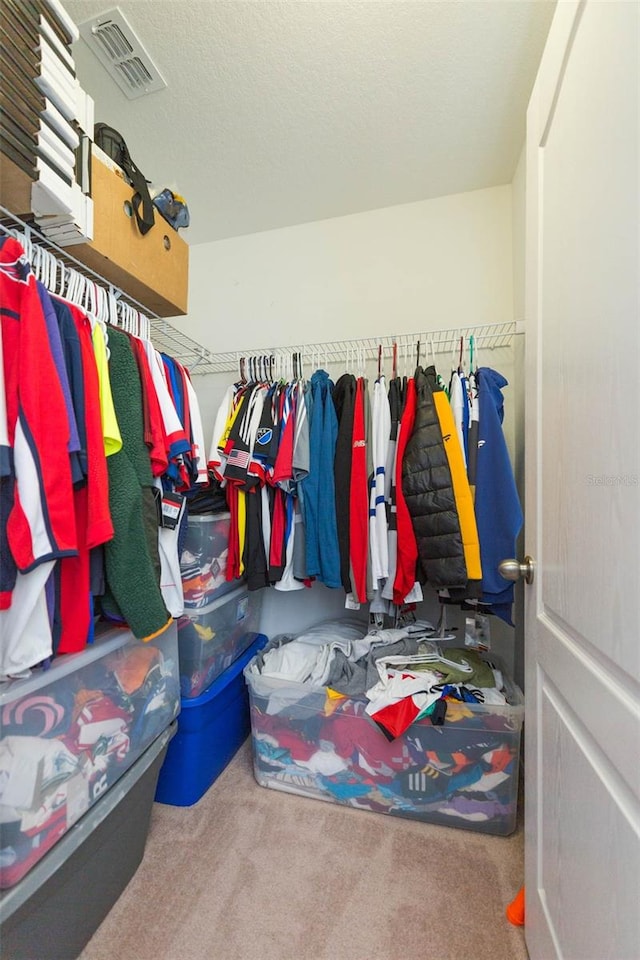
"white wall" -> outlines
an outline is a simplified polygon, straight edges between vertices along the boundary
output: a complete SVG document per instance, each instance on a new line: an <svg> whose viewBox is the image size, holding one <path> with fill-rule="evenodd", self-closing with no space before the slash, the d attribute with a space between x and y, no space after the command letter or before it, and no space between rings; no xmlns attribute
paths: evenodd
<svg viewBox="0 0 640 960"><path fill-rule="evenodd" d="M212 350L259 348L359 336L385 335L466 324L510 320L512 315L511 241L511 193L509 185L194 246L190 258L190 284L189 317L175 322Z"/></svg>
<svg viewBox="0 0 640 960"><path fill-rule="evenodd" d="M387 336L510 320L514 318L513 255L514 226L510 185L199 245L191 248L189 317L176 321L188 334L215 351L237 350L246 353L264 348L373 336ZM271 590L265 598L261 628L267 635L301 628L326 616L338 616L344 609L344 593L314 586L311 591L287 596ZM218 403L233 374L195 377L208 441ZM513 382L513 351L501 349L480 354L480 363L495 367ZM514 661L513 631L495 622L496 647L512 672ZM514 390L507 393L505 430L510 447L514 449ZM437 617L438 605L431 599L422 612ZM460 612L451 607L449 621L463 623ZM442 373L448 373L450 357L440 357ZM341 372L329 365L332 376Z"/></svg>
<svg viewBox="0 0 640 960"><path fill-rule="evenodd" d="M189 315L172 321L189 335L214 351L236 350L243 352L265 348L380 335L392 335L513 319L511 187L503 186L193 246L190 252ZM230 377L197 377L207 436L212 428L215 411Z"/></svg>

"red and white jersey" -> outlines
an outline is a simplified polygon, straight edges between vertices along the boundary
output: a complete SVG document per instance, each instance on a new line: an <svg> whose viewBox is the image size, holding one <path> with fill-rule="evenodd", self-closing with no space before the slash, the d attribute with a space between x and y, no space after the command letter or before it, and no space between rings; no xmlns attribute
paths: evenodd
<svg viewBox="0 0 640 960"><path fill-rule="evenodd" d="M370 483L369 534L369 545L374 588L378 589L378 582L389 577L388 536L385 490L387 486L386 467L391 430L391 417L385 379L382 375L374 384L371 440L372 440L373 474Z"/></svg>
<svg viewBox="0 0 640 960"><path fill-rule="evenodd" d="M15 489L7 524L8 544L18 569L24 574L48 560L76 554L76 532L72 501L72 477L68 451L69 425L64 396L57 369L50 350L46 323L34 276L26 262L19 263L24 253L19 243L10 237L0 247L0 313L3 353L4 386L8 445L12 452ZM3 594L0 603L5 608L10 604L10 598Z"/></svg>

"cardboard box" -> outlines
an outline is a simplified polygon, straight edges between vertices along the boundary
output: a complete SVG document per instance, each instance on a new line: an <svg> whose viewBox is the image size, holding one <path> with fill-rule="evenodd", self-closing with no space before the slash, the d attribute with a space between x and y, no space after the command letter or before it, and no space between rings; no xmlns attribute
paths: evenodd
<svg viewBox="0 0 640 960"><path fill-rule="evenodd" d="M189 246L156 210L155 224L145 236L141 235L131 208L133 189L123 178L122 174L94 145L92 157L92 196L94 203L94 239L90 242L74 246L73 255L103 277L159 316L167 317L187 314Z"/></svg>

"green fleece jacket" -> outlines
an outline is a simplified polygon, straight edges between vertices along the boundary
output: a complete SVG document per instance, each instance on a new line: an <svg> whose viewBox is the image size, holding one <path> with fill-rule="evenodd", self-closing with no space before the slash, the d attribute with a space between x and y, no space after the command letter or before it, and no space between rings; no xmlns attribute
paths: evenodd
<svg viewBox="0 0 640 960"><path fill-rule="evenodd" d="M114 328L109 328L109 372L115 410L123 442L121 451L108 457L110 511L114 528L114 537L105 547L105 572L107 589L101 603L104 614L124 618L137 638L147 641L164 630L171 621L160 590L160 565L158 553L158 528L149 455L143 433L142 387L138 369L127 335Z"/></svg>

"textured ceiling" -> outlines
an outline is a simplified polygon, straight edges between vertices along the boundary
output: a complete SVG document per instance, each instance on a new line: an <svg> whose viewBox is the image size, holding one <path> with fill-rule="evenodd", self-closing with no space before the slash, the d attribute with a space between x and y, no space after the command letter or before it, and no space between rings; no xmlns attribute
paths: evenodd
<svg viewBox="0 0 640 960"><path fill-rule="evenodd" d="M193 223L184 236L191 244L511 182L524 137L525 111L555 4L520 0L460 0L412 2L397 0L303 0L252 2L241 0L123 0L118 4L167 81L167 89L129 102L81 39L74 50L80 81L96 102L96 118L122 131L135 161L156 187L171 186L187 198ZM110 0L63 0L67 10L77 23L114 7Z"/></svg>

